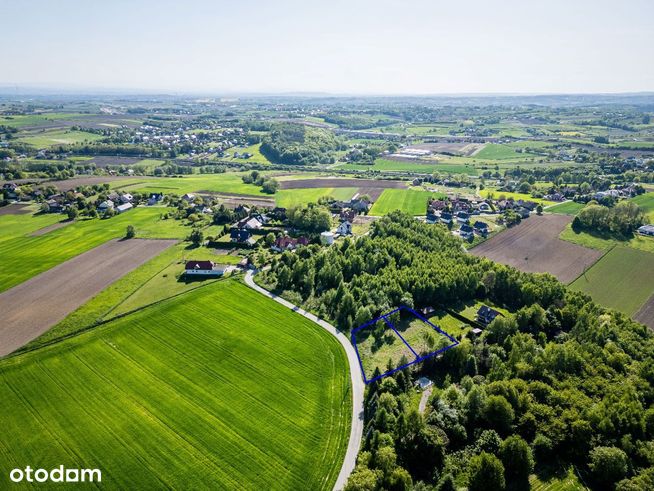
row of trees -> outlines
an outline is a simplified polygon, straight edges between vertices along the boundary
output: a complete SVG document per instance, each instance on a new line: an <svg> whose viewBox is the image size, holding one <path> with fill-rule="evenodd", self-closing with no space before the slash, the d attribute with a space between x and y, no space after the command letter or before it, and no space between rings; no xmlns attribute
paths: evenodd
<svg viewBox="0 0 654 491"><path fill-rule="evenodd" d="M591 203L584 207L573 220L572 227L575 230L585 230L603 233L608 233L620 236L628 236L644 223L645 216L641 208L633 202L624 200L619 202L611 208L597 204Z"/></svg>

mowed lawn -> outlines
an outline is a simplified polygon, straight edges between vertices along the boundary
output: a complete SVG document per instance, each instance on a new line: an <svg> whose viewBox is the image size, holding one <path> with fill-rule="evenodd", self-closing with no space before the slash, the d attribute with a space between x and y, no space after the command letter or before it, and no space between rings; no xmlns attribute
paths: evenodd
<svg viewBox="0 0 654 491"><path fill-rule="evenodd" d="M444 198L445 194L411 189L385 189L374 204L370 211L370 215L377 216L385 215L395 210L399 210L414 215L426 215L427 202L430 197L439 198Z"/></svg>
<svg viewBox="0 0 654 491"><path fill-rule="evenodd" d="M590 294L595 301L604 306L614 308L623 312L628 315L633 315L647 300L654 292L654 253L648 252L628 247L617 246L612 249L588 270L569 286L574 290L579 290Z"/></svg>
<svg viewBox="0 0 654 491"><path fill-rule="evenodd" d="M83 252L102 244L108 240L124 236L127 225L133 225L139 238L185 238L190 232L190 228L173 219L161 220L160 215L164 212L164 208L153 208L139 207L135 209L108 219L91 219L81 220L39 236L29 235L34 231L57 222L64 218L60 215L38 215L33 217L28 215L8 215L0 216L0 228L3 232L0 242L0 256L2 263L0 270L0 291L6 290Z"/></svg>
<svg viewBox="0 0 654 491"><path fill-rule="evenodd" d="M0 448L0 469L30 466L34 468L101 468L103 485L113 489L331 489L340 470L348 440L351 415L351 397L345 352L330 334L309 321L237 282L225 280L171 299L52 346L0 362L0 422L4 432ZM1 473L0 484L8 488L8 472Z"/></svg>

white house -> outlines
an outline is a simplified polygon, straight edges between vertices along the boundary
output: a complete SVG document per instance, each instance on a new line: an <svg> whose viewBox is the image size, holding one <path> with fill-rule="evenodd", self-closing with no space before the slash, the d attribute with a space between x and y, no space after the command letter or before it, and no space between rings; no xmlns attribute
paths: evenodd
<svg viewBox="0 0 654 491"><path fill-rule="evenodd" d="M336 230L336 232L340 235L348 235L352 234L352 223L348 221L344 221L339 224L339 225Z"/></svg>
<svg viewBox="0 0 654 491"><path fill-rule="evenodd" d="M189 276L203 277L204 276L219 276L224 275L225 269L219 265L217 265L211 261L201 261L194 260L190 261L187 261L185 267L184 275Z"/></svg>
<svg viewBox="0 0 654 491"><path fill-rule="evenodd" d="M133 201L133 197L132 195L128 193L125 193L120 196L121 203L130 203Z"/></svg>

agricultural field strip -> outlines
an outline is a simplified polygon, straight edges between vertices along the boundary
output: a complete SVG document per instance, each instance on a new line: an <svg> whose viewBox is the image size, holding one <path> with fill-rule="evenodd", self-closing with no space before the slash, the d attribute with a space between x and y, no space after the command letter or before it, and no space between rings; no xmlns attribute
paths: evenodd
<svg viewBox="0 0 654 491"><path fill-rule="evenodd" d="M127 273L174 244L176 240L153 240L133 239L128 241L111 241L79 255L10 289L0 293L0 309L3 313L3 322L0 326L0 357L9 354L42 334L109 285Z"/></svg>

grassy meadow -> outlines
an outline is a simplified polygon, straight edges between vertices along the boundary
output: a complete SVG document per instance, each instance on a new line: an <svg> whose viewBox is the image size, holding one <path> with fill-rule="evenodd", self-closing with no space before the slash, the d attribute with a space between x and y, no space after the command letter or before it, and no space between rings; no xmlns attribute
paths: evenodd
<svg viewBox="0 0 654 491"><path fill-rule="evenodd" d="M547 207L547 211L552 213L570 215L575 215L584 208L585 204L572 201L568 201L560 203Z"/></svg>
<svg viewBox="0 0 654 491"><path fill-rule="evenodd" d="M633 315L647 300L654 292L654 253L643 251L628 247L617 246L612 249L582 275L570 284L570 288L588 293L592 296L593 300L604 306L614 308L623 312L628 315Z"/></svg>
<svg viewBox="0 0 654 491"><path fill-rule="evenodd" d="M82 143L86 141L90 142L98 140L104 137L98 134L81 131L71 130L53 130L34 133L18 138L17 141L29 144L39 148L44 148L56 145Z"/></svg>
<svg viewBox="0 0 654 491"><path fill-rule="evenodd" d="M0 361L0 422L3 428L0 468L9 469L29 463L32 467L49 469L59 465L71 468L102 468L102 484L115 489L128 488L137 481L141 488L286 489L331 489L339 472L349 435L351 402L346 356L335 338L311 322L235 281L224 280L163 302L51 346ZM8 473L2 473L0 484L9 486Z"/></svg>
<svg viewBox="0 0 654 491"><path fill-rule="evenodd" d="M374 204L370 211L370 215L379 216L385 215L395 210L399 210L414 215L422 215L426 214L427 201L431 197L444 199L445 195L441 193L433 193L428 191L411 189L385 189Z"/></svg>

